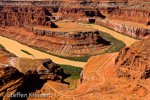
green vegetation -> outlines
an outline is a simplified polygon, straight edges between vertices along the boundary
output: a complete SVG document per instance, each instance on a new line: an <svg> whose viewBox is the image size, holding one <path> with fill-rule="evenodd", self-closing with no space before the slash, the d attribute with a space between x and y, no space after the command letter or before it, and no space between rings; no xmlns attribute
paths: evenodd
<svg viewBox="0 0 150 100"><path fill-rule="evenodd" d="M103 54L108 53L117 52L125 46L125 43L120 40L119 40L115 38L109 34L104 32L99 32L99 33L103 39L104 39L110 42L112 45L108 50L103 53L100 53ZM71 60L76 61L78 61L87 62L87 60L91 57L96 55L87 55L79 57L66 57L57 55L47 52L46 51L35 48L33 49L35 49L42 52L55 56L62 58ZM96 54L99 55L100 55L100 54Z"/></svg>
<svg viewBox="0 0 150 100"><path fill-rule="evenodd" d="M68 82L70 83L69 88L70 89L72 90L76 88L77 86L78 81L80 77L80 74L83 69L83 68L71 66L72 65L60 65L63 69L66 74L70 74L70 76L63 81Z"/></svg>
<svg viewBox="0 0 150 100"><path fill-rule="evenodd" d="M6 50L4 46L0 44L0 48L2 48Z"/></svg>
<svg viewBox="0 0 150 100"><path fill-rule="evenodd" d="M133 37L126 34L123 34L110 28L102 25L99 26L101 26L109 29L120 34L124 35L125 36L129 36L127 37L133 38L137 40L142 40L139 38ZM98 24L97 23L97 25L98 25Z"/></svg>
<svg viewBox="0 0 150 100"><path fill-rule="evenodd" d="M118 52L119 50L125 46L125 44L121 41L115 38L107 33L103 32L99 32L102 38L103 38L111 43L112 45L108 50L102 53L101 54L110 53L114 52ZM32 48L41 52L43 52L51 55L65 59L67 59L75 61L87 62L87 60L92 56L96 56L94 55L86 55L78 57L68 57L70 56L66 57L62 56L50 53L44 50L41 50L41 47L40 49L36 48ZM23 51L25 53L30 54L28 55L32 55L32 54L24 50L20 50ZM11 38L4 36L3 37L9 38L7 39L11 39ZM96 54L99 55L100 55L100 54ZM103 27L105 27L104 25ZM107 26L106 28L108 28Z"/></svg>
<svg viewBox="0 0 150 100"><path fill-rule="evenodd" d="M117 31L114 30L114 29L101 25L97 24L95 24L106 28L118 33L124 35L125 36L129 36L127 37L133 38L137 40L142 40L139 38L133 37L126 34L123 34ZM84 24L89 24L90 27L90 24L94 24L96 23L86 23Z"/></svg>
<svg viewBox="0 0 150 100"><path fill-rule="evenodd" d="M60 65L63 69L66 74L70 74L70 78L73 79L79 79L80 78L80 74L83 69L84 68L79 67L75 67L70 65L64 65L60 64Z"/></svg>
<svg viewBox="0 0 150 100"><path fill-rule="evenodd" d="M125 45L126 47L125 43L120 40L119 40L115 38L109 34L104 32L99 32L100 36L104 39L110 42L112 45L108 50L103 53L111 53L120 51L120 49L122 49Z"/></svg>
<svg viewBox="0 0 150 100"><path fill-rule="evenodd" d="M44 53L52 55L60 58L67 59L75 61L87 62L88 59L92 56L94 55L87 55L79 57L66 57L54 54L47 52L47 51L35 48L32 49L34 49Z"/></svg>
<svg viewBox="0 0 150 100"><path fill-rule="evenodd" d="M12 55L16 57L18 57L13 53L12 53L7 50L6 50L4 46L0 44L0 48L2 48Z"/></svg>
<svg viewBox="0 0 150 100"><path fill-rule="evenodd" d="M0 36L10 39L12 39L6 36L0 35Z"/></svg>
<svg viewBox="0 0 150 100"><path fill-rule="evenodd" d="M21 51L29 55L33 55L32 54L25 50L20 49L22 50Z"/></svg>

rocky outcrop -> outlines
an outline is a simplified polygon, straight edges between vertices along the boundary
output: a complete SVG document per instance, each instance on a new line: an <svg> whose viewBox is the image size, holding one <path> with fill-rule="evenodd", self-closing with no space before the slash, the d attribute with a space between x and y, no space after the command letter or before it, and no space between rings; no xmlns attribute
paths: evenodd
<svg viewBox="0 0 150 100"><path fill-rule="evenodd" d="M26 13L30 13L39 14L45 16L45 15L48 16L52 16L52 12L53 13L58 11L58 7L54 7L50 6L51 7L47 6L42 7L32 6L2 6L0 10L2 12L11 12Z"/></svg>
<svg viewBox="0 0 150 100"><path fill-rule="evenodd" d="M149 18L150 12L149 11L137 9L117 9L112 12L111 13L109 18L112 19L122 20L127 21L139 23L146 25L149 25L150 23L150 16Z"/></svg>
<svg viewBox="0 0 150 100"><path fill-rule="evenodd" d="M103 14L109 14L116 9L120 8L118 7L110 7L112 6L108 7L102 6L103 7L99 7L98 10Z"/></svg>
<svg viewBox="0 0 150 100"><path fill-rule="evenodd" d="M63 70L62 67L59 66L55 63L51 61L53 60L47 59L46 59L42 61L44 68L45 66L48 70L47 71L43 71L41 68L41 70L38 68L39 69L38 72L40 75L40 79L46 79L59 82L62 82L63 80L66 76L66 75Z"/></svg>
<svg viewBox="0 0 150 100"><path fill-rule="evenodd" d="M3 48L0 47L0 99L3 100L7 100L18 99L16 100L22 99L26 99L33 96L34 98L34 96L30 94L34 94L33 93L40 95L41 94L42 96L42 93L37 93L36 91L41 88L43 87L47 80L57 82L65 82L63 81L67 76L68 75L64 73L63 69L51 60L49 59L32 59L22 58L18 58L8 52ZM23 96L19 95L21 94L25 96ZM6 60L8 60L7 62L6 64ZM50 94L49 97L51 96Z"/></svg>
<svg viewBox="0 0 150 100"><path fill-rule="evenodd" d="M149 44L150 40L148 39L144 40L139 41L141 42L137 42L133 44L131 45L133 46L123 48L119 53L119 54L115 62L117 67L118 67L118 77L127 77L133 79L138 79L136 78L142 79L146 79L150 77L150 72L149 74L150 70L149 72L150 68L149 67L150 53L149 51L150 47L149 49L150 42Z"/></svg>
<svg viewBox="0 0 150 100"><path fill-rule="evenodd" d="M147 35L148 37L150 33L150 29L139 28L127 25L123 24L116 23L112 21L102 20L96 19L95 23L101 25L105 26L114 30L123 34L124 34L134 37L141 38L142 39L147 37Z"/></svg>
<svg viewBox="0 0 150 100"><path fill-rule="evenodd" d="M13 59L17 57L13 54L12 54L8 51L1 45L0 46L0 67L5 66L6 67L10 66L10 64L12 60Z"/></svg>
<svg viewBox="0 0 150 100"><path fill-rule="evenodd" d="M37 77L37 74L35 72L31 71L29 71L24 74L19 72L16 68L12 67L1 67L0 70L0 98L3 100L7 100L5 99L10 100L11 98L15 98L16 97L11 97L10 94L16 94L17 92L18 91L19 91L24 88L25 84L32 80L33 78Z"/></svg>
<svg viewBox="0 0 150 100"><path fill-rule="evenodd" d="M16 58L14 61L15 66L16 64L15 68L16 68L20 71L18 72L25 73L30 69L31 70L37 71L37 72L39 79L46 80L50 80L58 82L62 82L63 80L66 76L66 75L63 70L62 67L59 66L55 63L51 61L53 60L47 59L36 59L20 58Z"/></svg>
<svg viewBox="0 0 150 100"><path fill-rule="evenodd" d="M58 16L62 16L63 19L69 18L70 19L74 19L74 20L78 18L94 17L106 17L102 15L96 8L91 8L85 7L81 8L83 7L66 7L62 6L64 7L60 7L58 11Z"/></svg>
<svg viewBox="0 0 150 100"><path fill-rule="evenodd" d="M33 33L30 30L29 32L23 29L20 29L25 32L19 32L19 30L14 30L14 28L9 28L7 29L3 28L1 33L0 34L11 38L29 46L36 48L38 48L54 54L65 56L83 56L88 55L97 54L101 52L100 50L104 48L106 48L107 44L105 44L104 40L101 38L97 30L93 31L81 32L66 32L54 31L38 29L34 28L32 29ZM17 34L15 33L18 32Z"/></svg>
<svg viewBox="0 0 150 100"><path fill-rule="evenodd" d="M0 19L0 25L3 26L16 26L28 28L28 27L32 27L38 25L53 27L57 27L56 26L53 22L51 22L49 17L44 16L36 14L30 13L22 13L6 12L1 12Z"/></svg>
<svg viewBox="0 0 150 100"><path fill-rule="evenodd" d="M101 55L95 56L90 58L84 68L80 75L80 77L79 84L77 89L73 91L67 92L66 91L67 95L78 95L78 99L80 100L85 99L89 100L94 98L95 99L100 99L98 98L105 99L113 99L117 98L130 99L139 99L143 98L144 99L148 99L149 97L149 93L150 87L149 89L150 83L150 66L149 68L150 62L149 64L150 58L150 51L149 53L150 47L150 39L146 39L137 42L128 47L124 47L119 53L114 53ZM124 91L125 92L120 92L120 91Z"/></svg>

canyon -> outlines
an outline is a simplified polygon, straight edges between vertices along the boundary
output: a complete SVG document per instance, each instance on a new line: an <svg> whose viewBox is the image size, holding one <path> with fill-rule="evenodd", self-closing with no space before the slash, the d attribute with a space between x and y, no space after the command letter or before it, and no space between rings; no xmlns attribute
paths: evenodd
<svg viewBox="0 0 150 100"><path fill-rule="evenodd" d="M110 20L102 20L96 19L95 23L99 25L103 25L104 26L109 27L109 28L121 33L132 37L143 39L149 37L150 30L149 26L148 28L143 28L135 26L118 23L115 22Z"/></svg>
<svg viewBox="0 0 150 100"><path fill-rule="evenodd" d="M51 60L49 59L34 59L21 58L17 57L13 54L11 54L2 47L0 47L0 53L1 51L0 60L1 58L0 67L0 98L4 100L7 99L7 100L14 99L16 98L9 96L10 94L14 94L18 93L18 90L21 93L28 94L31 92L35 92L37 88L38 88L43 85L46 81L47 80L51 80L57 82L63 82L63 81L67 74L65 74L62 68ZM30 95L27 96L23 98L26 98ZM21 96L20 98L22 98ZM19 99L18 97L17 99Z"/></svg>
<svg viewBox="0 0 150 100"><path fill-rule="evenodd" d="M51 94L50 100L51 99L57 98L61 100L68 99L85 99L89 100L94 98L95 99L112 99L110 98L117 99L144 99L148 100L149 96L149 58L149 38L134 43L130 46L124 48L118 52L100 55L91 57L86 64L83 69L80 75L80 79L79 79L77 88L74 90L70 90L67 88L67 84L61 83L61 77L65 75L62 70L57 64L52 62L52 60L48 59L33 59L33 60L25 58L18 58L1 48L1 52L7 56L2 55L1 57L3 65L1 65L1 88L1 94L13 93L14 95L17 91L21 91L21 93L27 93L32 91L37 94ZM54 70L56 78L47 75L47 69L53 73ZM36 86L34 82L32 84L32 80L41 85ZM27 99L38 99L31 97L27 97ZM3 99L7 98L7 94L3 97ZM33 90L29 90L31 85ZM7 93L2 90L7 90ZM28 92L25 88L29 89ZM8 58L5 61L4 58ZM47 80L47 82L41 80ZM45 98L49 100L49 97ZM49 81L51 79L54 81ZM45 73L46 75L42 75ZM23 87L23 91L21 90ZM43 99L39 97L39 99Z"/></svg>
<svg viewBox="0 0 150 100"><path fill-rule="evenodd" d="M74 28L67 29L63 31L63 28L68 27L67 25L59 23L57 23L57 25L53 22L51 20L49 16L41 14L42 13L36 13L39 11L31 12L28 9L33 10L33 8L30 9L31 8L25 9L29 12L24 12L24 8L19 8L18 12L14 12L17 10L15 8L11 7L4 7L4 12L2 9L0 18L1 18L0 24L1 26L1 35L5 36L18 41L29 46L44 50L53 54L64 56L81 56L98 54L102 52L102 50L107 49L108 44L104 44L104 40L100 36L97 30L89 29L83 26L75 24L68 22L68 24L72 24L72 28L73 26ZM81 27L85 29L85 31L79 30L78 29L78 28L82 28Z"/></svg>
<svg viewBox="0 0 150 100"><path fill-rule="evenodd" d="M5 100L14 100L18 99L31 100L92 100L126 100L130 99L135 100L149 100L149 86L150 70L149 66L150 54L149 50L150 48L150 1L148 0L73 0L59 0L55 1L51 0L45 1L38 1L34 0L24 1L19 0L15 1L12 0L8 1L0 1L0 35L4 37L0 37L0 99ZM79 60L79 57L85 57L88 56L92 56L85 62L69 61L71 60L64 59L66 57L74 57ZM117 50L117 43L115 39L121 40L119 46L123 40L126 47L122 47ZM25 97L10 97L9 94L16 95L20 92ZM116 42L116 43L109 40L111 35L115 38L110 38ZM33 94L40 95L38 98ZM117 51L110 52L112 49ZM79 69L78 67L82 67L84 69ZM46 94L46 98L42 96ZM15 50L18 52L11 52ZM120 36L121 34L121 38L117 38ZM59 57L64 57L64 58L57 58ZM60 65L62 64L68 64L66 65ZM32 95L28 95L31 93L32 91ZM21 55L26 57L19 56Z"/></svg>
<svg viewBox="0 0 150 100"><path fill-rule="evenodd" d="M119 52L101 55L96 56L89 59L82 72L80 76L79 87L75 90L67 93L68 97L70 95L74 96L78 95L80 100L81 99L85 99L89 100L94 98L95 99L116 99L130 99L149 100L149 66L148 68L149 62L149 39L146 39L133 43L132 46L125 47Z"/></svg>

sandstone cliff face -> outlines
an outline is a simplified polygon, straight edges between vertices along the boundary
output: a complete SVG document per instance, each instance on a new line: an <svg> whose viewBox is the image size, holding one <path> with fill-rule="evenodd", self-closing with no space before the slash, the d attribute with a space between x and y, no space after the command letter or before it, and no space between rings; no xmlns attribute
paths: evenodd
<svg viewBox="0 0 150 100"><path fill-rule="evenodd" d="M14 100L26 99L29 97L29 94L35 93L36 94L43 94L36 91L43 87L47 80L57 82L63 82L63 79L66 78L66 74L63 71L62 67L59 66L55 63L51 61L53 60L47 59L32 59L22 58L18 58L8 52L4 49L0 47L0 99L3 100L9 100L16 99ZM17 93L24 94L26 95L22 98L22 96L12 96L17 94L19 94ZM12 63L14 64L9 64ZM13 61L10 61L11 60ZM11 66L12 65L14 66ZM30 96L31 97L31 94Z"/></svg>
<svg viewBox="0 0 150 100"><path fill-rule="evenodd" d="M150 12L145 10L144 12L144 10L132 9L116 9L118 10L114 10L110 15L110 18L113 19L121 20L128 21L132 22L141 23L145 25L149 25L150 21Z"/></svg>
<svg viewBox="0 0 150 100"><path fill-rule="evenodd" d="M10 64L13 58L14 59L17 57L13 54L12 54L2 47L1 46L0 44L0 67L3 66L7 66L5 67L10 66Z"/></svg>
<svg viewBox="0 0 150 100"><path fill-rule="evenodd" d="M93 31L85 32L68 32L52 31L39 29L33 28L33 29L31 28L32 31L29 31L29 32L21 28L22 32L19 32L19 30L15 30L15 29L13 26L11 29L11 27L7 29L1 28L2 32L0 34L11 38L20 42L24 44L26 44L32 47L38 48L54 54L65 56L81 56L93 54L97 54L101 52L100 50L104 48L106 48L107 45L103 44L103 40L104 41L100 36L97 30ZM18 32L17 34L15 33Z"/></svg>
<svg viewBox="0 0 150 100"><path fill-rule="evenodd" d="M58 82L62 82L64 78L66 75L63 70L62 67L59 66L55 63L51 61L53 60L47 59L32 59L22 58L18 58L15 60L15 64L18 64L14 67L17 68L20 72L25 73L30 69L32 70L36 70L39 76L39 79L46 80L50 80Z"/></svg>
<svg viewBox="0 0 150 100"><path fill-rule="evenodd" d="M109 14L116 9L120 8L118 7L109 7L101 6L103 7L99 7L98 10L103 14Z"/></svg>
<svg viewBox="0 0 150 100"><path fill-rule="evenodd" d="M0 10L2 11L0 12L17 12L22 13L20 12L29 13L39 14L45 16L45 15L48 16L52 16L52 12L53 13L58 11L58 7L46 6L42 7L32 6L2 6Z"/></svg>
<svg viewBox="0 0 150 100"><path fill-rule="evenodd" d="M64 19L67 18L74 19L86 17L103 17L103 16L97 9L93 8L89 8L83 7L84 8L80 7L60 7L58 13L58 15L63 17Z"/></svg>
<svg viewBox="0 0 150 100"><path fill-rule="evenodd" d="M31 13L21 13L1 12L0 19L0 25L5 26L14 26L25 27L25 28L36 26L34 25L39 25L52 27L56 27L56 25L52 22L49 20L51 19L45 16L40 15Z"/></svg>
<svg viewBox="0 0 150 100"><path fill-rule="evenodd" d="M123 24L116 23L111 21L102 20L96 19L95 23L101 25L105 26L114 30L123 34L129 35L130 36L139 38L143 39L147 37L147 35L148 37L150 33L150 29L139 28L130 26Z"/></svg>
<svg viewBox="0 0 150 100"><path fill-rule="evenodd" d="M120 51L120 52L115 62L117 67L119 67L118 70L118 77L122 77L122 76L131 78L133 79L137 79L137 78L141 79L145 79L149 78L149 69L150 71L149 65L150 55L149 48L150 50L149 45L150 45L149 43L149 39L145 39L147 40L142 40L139 42L134 43L131 47L126 47Z"/></svg>
<svg viewBox="0 0 150 100"><path fill-rule="evenodd" d="M79 85L76 90L67 93L68 97L70 95L79 95L78 99L80 100L87 99L85 100L96 99L113 99L117 98L122 99L144 99L148 100L149 96L149 92L150 88L149 89L150 82L149 84L150 74L150 67L149 69L150 62L149 64L150 58L150 51L149 53L150 45L150 41L149 39L145 39L137 42L128 47L124 47L119 53L114 53L101 55L95 56L90 58L84 68L80 76ZM120 92L120 91L124 91L125 92Z"/></svg>
<svg viewBox="0 0 150 100"><path fill-rule="evenodd" d="M29 71L25 74L19 72L16 68L12 67L1 67L0 70L1 73L0 78L0 86L1 84L0 89L0 98L3 100L11 100L10 94L14 94L18 92L16 91L21 91L19 90L23 89L24 85L32 79L36 77L36 73L32 71ZM14 99L13 96L12 98Z"/></svg>
<svg viewBox="0 0 150 100"><path fill-rule="evenodd" d="M35 26L39 26L49 28L56 28L57 26L51 20L47 13L51 14L51 12L55 12L55 9L51 7L40 7L38 8L34 6L30 6L28 9L26 6L17 7L13 6L5 6L1 12L0 19L0 26L4 28L5 27L9 27L13 26L22 28L23 28L30 33L28 35L24 33L15 34L17 33L13 29L6 33L1 32L0 34L4 35L28 45L34 47L47 51L54 54L66 56L72 56L70 55L77 56L82 56L90 54L98 54L99 52L98 50L102 49L104 46L104 44L102 44L102 38L98 35L98 31L82 32L68 32L52 31L35 28ZM94 16L99 16L99 11L95 9L86 8L74 8L70 9L67 7L60 7L59 12L64 13L64 17L63 15L61 15L62 19L63 17L67 18L71 17L71 18L75 19L79 17ZM73 18L75 12L79 16L74 17ZM68 12L67 14L64 12Z"/></svg>

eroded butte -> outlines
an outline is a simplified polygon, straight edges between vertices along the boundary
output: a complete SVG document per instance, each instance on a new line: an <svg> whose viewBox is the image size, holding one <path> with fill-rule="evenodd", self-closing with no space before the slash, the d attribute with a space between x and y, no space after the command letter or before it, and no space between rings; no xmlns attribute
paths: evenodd
<svg viewBox="0 0 150 100"><path fill-rule="evenodd" d="M91 57L87 62L82 71L81 69L66 65L58 65L50 59L39 59L35 57L35 59L23 58L18 57L8 51L2 46L0 46L0 99L5 100L20 99L23 97L9 97L10 93L15 95L19 92L25 94L23 98L26 100L56 100L54 99L63 100L135 100L149 100L150 82L149 83L150 75L150 35L150 0L75 0L59 0L55 1L51 0L45 1L46 0L40 1L33 0L25 1L14 1L10 0L8 1L0 1L0 35L10 38L28 46L49 52L50 53L57 55L72 57L92 55L103 53L113 45L110 42L102 38L98 31L94 29L89 25L87 28L84 23L91 23L104 26L109 29L131 37L142 39L129 46L123 48L118 52L103 54ZM70 77L70 84L64 79ZM79 79L78 75L81 70L80 77ZM34 94L42 95L37 97ZM67 66L63 70L62 66ZM43 97L44 93L48 96ZM30 54L26 51L23 51L27 54ZM67 75L67 71L72 73L68 74ZM115 45L112 49L116 49ZM31 93L32 91L32 95L28 95Z"/></svg>

